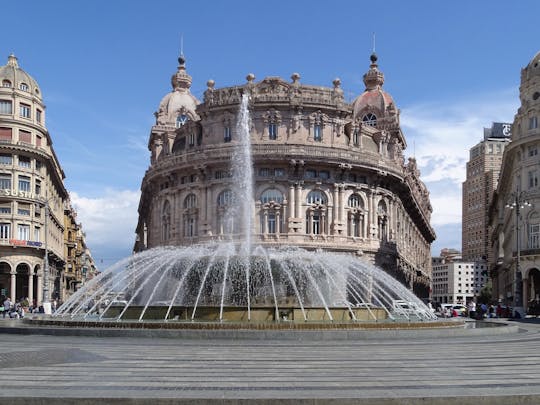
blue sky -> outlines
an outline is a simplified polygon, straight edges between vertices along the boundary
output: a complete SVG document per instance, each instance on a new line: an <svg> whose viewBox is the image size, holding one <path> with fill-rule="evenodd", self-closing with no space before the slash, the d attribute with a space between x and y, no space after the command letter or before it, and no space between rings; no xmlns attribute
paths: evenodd
<svg viewBox="0 0 540 405"><path fill-rule="evenodd" d="M2 39L0 43L0 63L4 64L12 51L19 59L19 64L39 82L47 108L47 126L66 176L66 187L70 190L98 266L105 267L130 254L136 225L140 182L149 163L148 136L159 101L170 89L170 76L175 72L182 33L188 71L193 77L192 92L200 99L208 79L213 79L218 87L244 83L246 74L253 72L259 81L266 76L280 76L288 79L293 72L299 72L302 83L329 86L337 76L350 100L365 90L361 78L368 68L372 44L372 33L376 31L376 51L386 79L384 86L401 110L401 124L409 146L405 153L416 156L434 206L432 222L439 236L431 251L438 253L443 246L461 249L461 189L469 148L482 139L483 129L495 121L512 121L517 108L520 71L540 48L538 29L540 2L535 0L509 1L387 1L378 3L365 1L176 1L96 0L89 2L28 0L2 3Z"/></svg>

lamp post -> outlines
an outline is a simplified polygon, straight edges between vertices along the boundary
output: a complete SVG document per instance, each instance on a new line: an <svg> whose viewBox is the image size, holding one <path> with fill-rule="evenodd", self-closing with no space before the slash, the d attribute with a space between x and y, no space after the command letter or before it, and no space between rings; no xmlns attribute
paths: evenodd
<svg viewBox="0 0 540 405"><path fill-rule="evenodd" d="M51 314L50 290L49 281L50 272L49 270L48 247L48 228L49 206L49 200L45 200L44 203L45 212L44 225L44 230L45 234L44 241L44 251L45 249L44 258L44 264L43 287L43 299L42 303L43 309L45 314Z"/></svg>
<svg viewBox="0 0 540 405"><path fill-rule="evenodd" d="M513 298L514 296L514 312L518 312L522 317L524 314L523 301L522 294L523 296L522 276L520 264L521 257L520 228L519 223L521 216L521 210L533 205L527 200L527 193L523 191L519 192L517 191L510 194L510 201L512 202L507 203L505 207L512 210L515 210L515 221L516 243L516 265L515 278L513 287L514 291Z"/></svg>

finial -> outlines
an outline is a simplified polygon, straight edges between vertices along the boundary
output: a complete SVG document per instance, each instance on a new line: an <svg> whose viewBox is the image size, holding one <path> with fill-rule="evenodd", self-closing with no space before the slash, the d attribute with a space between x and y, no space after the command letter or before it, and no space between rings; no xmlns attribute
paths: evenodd
<svg viewBox="0 0 540 405"><path fill-rule="evenodd" d="M293 83L297 83L298 82L300 78L300 74L299 74L295 72L291 76L291 80L292 78Z"/></svg>
<svg viewBox="0 0 540 405"><path fill-rule="evenodd" d="M255 79L255 75L253 73L249 73L246 77L246 80L250 83L254 81Z"/></svg>
<svg viewBox="0 0 540 405"><path fill-rule="evenodd" d="M8 58L8 64L9 66L18 67L18 60L16 56L12 53L11 53Z"/></svg>
<svg viewBox="0 0 540 405"><path fill-rule="evenodd" d="M179 64L181 67L185 67L185 64L186 60L184 56L183 49L183 34L181 34L180 43L180 54L178 60Z"/></svg>
<svg viewBox="0 0 540 405"><path fill-rule="evenodd" d="M374 31L372 34L372 54L375 54L376 50L375 49L375 35L376 35Z"/></svg>

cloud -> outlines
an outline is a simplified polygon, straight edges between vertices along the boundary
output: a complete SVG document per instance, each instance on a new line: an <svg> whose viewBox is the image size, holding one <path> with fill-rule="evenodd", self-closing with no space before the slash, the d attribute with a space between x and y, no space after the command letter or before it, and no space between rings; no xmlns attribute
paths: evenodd
<svg viewBox="0 0 540 405"><path fill-rule="evenodd" d="M105 257L110 264L130 254L134 243L134 234L138 216L137 210L140 196L140 191L126 190L105 189L103 195L94 198L84 197L75 192L70 193L72 205L78 213L77 218L83 225L83 230L86 234L87 243L97 264ZM116 257L109 257L112 253Z"/></svg>
<svg viewBox="0 0 540 405"><path fill-rule="evenodd" d="M462 192L462 183L466 177L466 164L469 159L469 150L483 139L483 127L491 127L492 122L511 122L518 107L518 88L486 94L479 94L467 99L411 105L401 109L401 126L408 143L407 154L416 158L421 173L421 177L430 191L430 199L434 210L431 222L437 233L437 242L433 245L434 251L440 247L461 248Z"/></svg>

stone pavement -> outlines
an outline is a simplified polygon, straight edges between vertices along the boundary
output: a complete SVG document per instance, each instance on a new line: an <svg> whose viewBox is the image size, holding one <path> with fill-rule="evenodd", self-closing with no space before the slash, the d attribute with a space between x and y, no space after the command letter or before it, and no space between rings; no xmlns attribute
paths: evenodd
<svg viewBox="0 0 540 405"><path fill-rule="evenodd" d="M385 404L540 404L540 322L523 320L514 324L519 325L519 332L489 336L436 336L332 341L326 340L179 339L26 335L0 334L0 403L29 405L47 403L78 404L102 403L129 404L217 403L228 404Z"/></svg>

